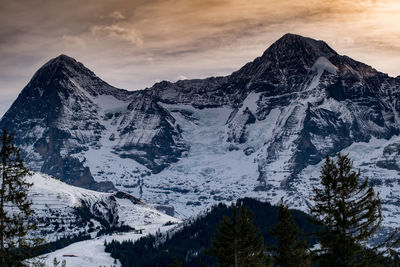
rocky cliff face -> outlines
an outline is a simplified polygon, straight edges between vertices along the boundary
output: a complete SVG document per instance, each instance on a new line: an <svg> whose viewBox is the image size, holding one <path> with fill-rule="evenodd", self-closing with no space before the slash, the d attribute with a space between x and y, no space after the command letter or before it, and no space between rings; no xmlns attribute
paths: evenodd
<svg viewBox="0 0 400 267"><path fill-rule="evenodd" d="M112 141L116 138L119 140L114 147L114 153L123 158L130 158L145 166L153 172L158 173L172 162L176 162L183 152L187 150L187 147L181 136L179 126L175 124L175 119L161 106L150 96L145 93L141 93L136 95L134 99L129 104L126 111L122 115L116 114L110 115L111 125L117 125L117 129L116 134L112 133L108 139Z"/></svg>
<svg viewBox="0 0 400 267"><path fill-rule="evenodd" d="M162 82L141 91L130 92L114 88L101 80L75 60L62 55L51 61L38 71L0 122L1 127L5 126L16 134L17 142L23 149L25 160L30 167L59 177L67 182L87 187L111 188L106 182L112 181L116 187L140 196L145 200L158 203L164 206L173 205L182 215L192 215L209 205L222 200L229 201L239 197L251 196L278 202L283 195L297 207L306 209L311 187L318 183L318 170L324 157L338 152L349 153L363 173L373 179L386 204L397 210L399 200L393 194L400 190L398 182L400 166L395 157L398 153L400 124L399 118L400 80L379 72L369 66L337 53L324 42L288 33L268 48L263 55L227 77L214 77L202 80L185 80L174 83ZM363 158L358 154L369 154Z"/></svg>
<svg viewBox="0 0 400 267"><path fill-rule="evenodd" d="M256 150L251 147L245 147L249 129L256 121L268 124L271 111L279 111L279 117L270 139L264 141L263 149L258 156L260 174L258 179L267 183L268 177L282 166L276 166L278 161L284 160L284 167L287 171L281 185L290 188L290 183L306 166L316 164L327 155L332 155L356 142L368 142L372 137L388 139L399 134L399 126L397 118L399 110L398 100L399 86L398 80L389 77L364 64L338 54L324 42L292 34L287 34L276 42L261 56L228 77L189 81L181 81L174 84L163 82L149 89L160 102L171 104L189 104L197 108L230 106L233 110L227 123L228 131L226 141L233 144L229 149L243 149L248 153ZM246 104L252 106L252 112Z"/></svg>
<svg viewBox="0 0 400 267"><path fill-rule="evenodd" d="M91 171L85 164L86 159L84 155L89 149L99 150L103 147L102 140L107 138L112 147L112 152L124 157L132 157L155 172L170 162L175 161L186 148L180 138L180 134L176 127L172 118L155 102L151 98L139 93L130 92L112 87L100 79L92 72L70 57L62 55L45 64L34 76L27 86L23 90L0 122L0 127L5 127L15 134L17 145L21 147L24 160L33 171L40 171L55 176L73 185L104 191L113 190L114 186L108 181L96 182ZM155 147L162 147L165 159L155 152Z"/></svg>

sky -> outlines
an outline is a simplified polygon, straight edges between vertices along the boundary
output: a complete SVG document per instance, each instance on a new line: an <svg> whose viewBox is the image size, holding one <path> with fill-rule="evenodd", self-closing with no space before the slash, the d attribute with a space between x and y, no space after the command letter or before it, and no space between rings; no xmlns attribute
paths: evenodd
<svg viewBox="0 0 400 267"><path fill-rule="evenodd" d="M62 54L69 55L82 63L111 85L130 90L142 89L162 80L176 81L180 79L227 75L259 56L275 41L288 32L326 41L338 53L350 56L392 76L400 76L400 1L396 0L262 0L73 0L64 1L43 0L0 0L0 117L5 112L39 67L50 59Z"/></svg>

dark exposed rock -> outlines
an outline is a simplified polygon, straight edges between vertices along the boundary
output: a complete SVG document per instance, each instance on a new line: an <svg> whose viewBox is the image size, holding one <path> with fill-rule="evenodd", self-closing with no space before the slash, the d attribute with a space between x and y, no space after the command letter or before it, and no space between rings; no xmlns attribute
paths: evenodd
<svg viewBox="0 0 400 267"><path fill-rule="evenodd" d="M124 192L119 191L113 195L116 196L114 197L121 199L129 199L132 203L137 204L144 204L144 203L140 201L141 200L137 198Z"/></svg>
<svg viewBox="0 0 400 267"><path fill-rule="evenodd" d="M228 135L227 142L229 142L241 144L245 143L247 140L247 136L248 134L246 129L247 125L252 124L256 122L256 118L248 108L247 108L240 114L236 114L234 115L232 120L228 123L229 130Z"/></svg>
<svg viewBox="0 0 400 267"><path fill-rule="evenodd" d="M158 206L153 207L157 210L166 214L170 216L175 216L175 211L174 207L170 206L160 205L156 205Z"/></svg>

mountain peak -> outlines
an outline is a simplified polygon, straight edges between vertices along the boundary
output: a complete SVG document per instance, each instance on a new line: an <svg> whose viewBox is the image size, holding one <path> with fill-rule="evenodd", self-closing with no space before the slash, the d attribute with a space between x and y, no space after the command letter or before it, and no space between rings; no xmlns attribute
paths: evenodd
<svg viewBox="0 0 400 267"><path fill-rule="evenodd" d="M64 54L60 54L60 55L48 61L45 65L48 64L65 64L70 65L79 64L75 59L71 57Z"/></svg>
<svg viewBox="0 0 400 267"><path fill-rule="evenodd" d="M233 74L233 76L246 77L252 80L261 80L263 81L268 80L285 81L285 79L281 76L283 72L288 76L300 76L305 75L309 72L320 57L324 57L329 60L332 57L338 55L327 43L307 37L291 33L287 33L275 42L266 50L262 56L247 64L237 72ZM288 88L288 83L284 85Z"/></svg>
<svg viewBox="0 0 400 267"><path fill-rule="evenodd" d="M77 73L81 73L83 74L93 76L91 75L95 75L81 63L75 60L75 59L64 54L62 54L50 60L41 67L39 71L40 73L40 70L44 70L52 72L55 71L62 71L70 73L70 72Z"/></svg>
<svg viewBox="0 0 400 267"><path fill-rule="evenodd" d="M76 61L75 59L69 56L64 54L60 54L60 55L52 59L55 60L69 60Z"/></svg>
<svg viewBox="0 0 400 267"><path fill-rule="evenodd" d="M280 38L275 42L282 42L290 40L298 40L304 42L324 42L322 41L313 39L313 38L308 37L297 34L291 33L286 33Z"/></svg>
<svg viewBox="0 0 400 267"><path fill-rule="evenodd" d="M96 75L92 71L87 68L81 63L75 60L75 59L64 54L61 54L45 63L34 75L27 87L44 87L49 85L54 83L55 82L59 82L71 80L83 80L81 79L89 80L98 79Z"/></svg>
<svg viewBox="0 0 400 267"><path fill-rule="evenodd" d="M28 84L22 91L28 94L36 94L41 96L50 95L57 91L61 92L70 91L68 93L84 91L93 96L101 95L105 94L109 95L113 95L118 98L124 97L128 94L126 90L117 89L102 80L98 77L89 69L75 59L64 54L61 54L45 63L34 75Z"/></svg>
<svg viewBox="0 0 400 267"><path fill-rule="evenodd" d="M301 57L305 56L310 57L314 60L319 57L323 56L328 58L332 56L337 54L328 44L323 41L314 39L291 33L287 33L270 46L265 53L268 53L276 55L285 54L290 56Z"/></svg>

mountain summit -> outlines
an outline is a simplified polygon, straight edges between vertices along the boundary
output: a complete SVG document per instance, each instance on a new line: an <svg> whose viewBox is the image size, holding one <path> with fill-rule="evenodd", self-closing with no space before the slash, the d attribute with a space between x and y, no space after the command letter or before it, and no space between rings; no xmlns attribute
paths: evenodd
<svg viewBox="0 0 400 267"><path fill-rule="evenodd" d="M38 71L0 122L0 127L5 127L16 134L16 141L23 151L24 160L30 168L53 175L71 184L102 190L120 189L141 197L146 201L156 202L165 206L173 205L180 214L190 216L216 202L229 201L246 196L261 198L277 203L283 195L294 206L306 210L311 187L316 185L319 174L319 166L326 155L333 155L338 152L348 153L365 175L371 177L382 197L384 205L400 214L399 195L387 193L387 187L400 191L397 181L399 177L400 122L399 118L400 80L379 72L367 65L337 53L324 42L292 34L286 34L267 49L262 55L229 76L179 81L174 83L163 81L143 90L130 92L110 86L72 58L63 55L48 62ZM386 222L399 221L400 215L395 215Z"/></svg>
<svg viewBox="0 0 400 267"><path fill-rule="evenodd" d="M115 189L109 180L95 181L90 167L86 165L86 153L92 148L106 154L113 153L119 157L133 159L155 172L164 168L171 162L177 161L177 159L186 148L185 144L181 141L180 132L169 113L160 106L150 97L138 92L131 92L113 87L99 78L82 64L72 58L65 55L61 55L45 63L36 73L1 120L0 124L15 133L17 143L22 149L24 159L32 170L46 173L57 177L71 184L96 190L107 191ZM105 164L111 164L108 159ZM90 151L95 154L100 152Z"/></svg>
<svg viewBox="0 0 400 267"><path fill-rule="evenodd" d="M31 80L24 90L36 90L42 96L48 94L52 94L51 92L55 90L59 92L63 92L64 94L71 93L75 90L80 90L94 96L105 94L118 94L123 90L119 90L111 86L99 78L90 70L81 63L77 61L73 58L62 54L62 55L52 59L46 63L36 72Z"/></svg>
<svg viewBox="0 0 400 267"><path fill-rule="evenodd" d="M335 55L338 55L328 44L323 41L313 39L294 34L287 33L268 48L263 55L271 59L275 58L276 59L282 60L282 57L289 58L291 57L299 59L299 58L311 60L315 60L321 56L329 58Z"/></svg>

